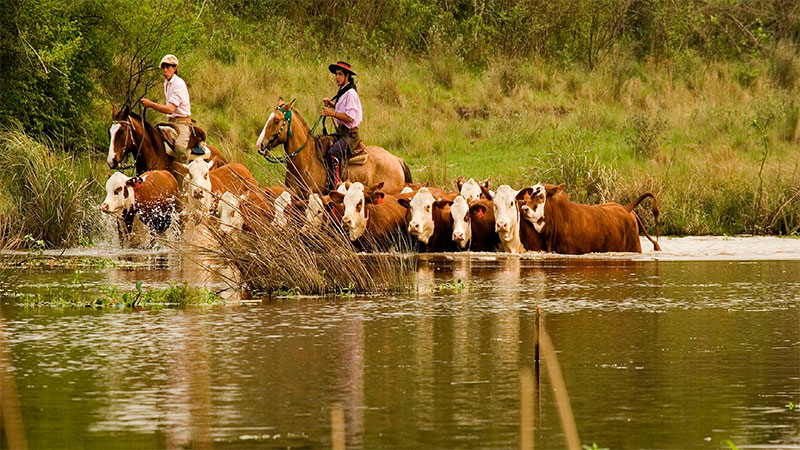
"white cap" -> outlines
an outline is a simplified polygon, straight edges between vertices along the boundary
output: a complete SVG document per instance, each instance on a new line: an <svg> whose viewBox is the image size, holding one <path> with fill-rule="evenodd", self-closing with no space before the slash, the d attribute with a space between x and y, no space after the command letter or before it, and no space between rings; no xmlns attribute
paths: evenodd
<svg viewBox="0 0 800 450"><path fill-rule="evenodd" d="M167 55L163 57L159 65L160 66L164 64L168 64L176 66L178 65L178 60L176 56L171 54L167 54Z"/></svg>

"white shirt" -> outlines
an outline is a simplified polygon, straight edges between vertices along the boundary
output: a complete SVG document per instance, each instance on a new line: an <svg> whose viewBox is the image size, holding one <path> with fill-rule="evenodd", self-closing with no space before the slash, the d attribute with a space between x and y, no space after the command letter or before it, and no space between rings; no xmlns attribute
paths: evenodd
<svg viewBox="0 0 800 450"><path fill-rule="evenodd" d="M164 81L164 88L165 96L167 100L167 104L172 104L176 106L176 111L172 114L167 114L167 118L174 118L191 117L191 110L189 94L185 81L176 74L171 77L173 78Z"/></svg>

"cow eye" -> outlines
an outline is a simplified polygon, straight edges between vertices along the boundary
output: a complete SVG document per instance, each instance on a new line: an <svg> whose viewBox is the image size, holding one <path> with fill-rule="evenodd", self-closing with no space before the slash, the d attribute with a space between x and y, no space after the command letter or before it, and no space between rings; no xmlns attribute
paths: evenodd
<svg viewBox="0 0 800 450"><path fill-rule="evenodd" d="M204 180L205 178L207 181L208 177L208 174L205 174L204 176Z"/></svg>
<svg viewBox="0 0 800 450"><path fill-rule="evenodd" d="M119 195L120 191L121 193L122 187L117 187L114 192L115 195Z"/></svg>
<svg viewBox="0 0 800 450"><path fill-rule="evenodd" d="M430 205L426 205L425 209L426 211L430 211Z"/></svg>

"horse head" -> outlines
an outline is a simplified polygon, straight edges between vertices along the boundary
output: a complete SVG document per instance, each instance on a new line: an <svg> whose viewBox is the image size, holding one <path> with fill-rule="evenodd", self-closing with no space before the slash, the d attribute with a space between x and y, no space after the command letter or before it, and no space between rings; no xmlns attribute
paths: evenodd
<svg viewBox="0 0 800 450"><path fill-rule="evenodd" d="M136 117L132 116L129 106L120 111L114 104L112 112L112 119L109 131L110 141L107 161L109 168L114 169L118 168L129 152L137 147L137 142L141 143L142 138L141 133L134 124Z"/></svg>
<svg viewBox="0 0 800 450"><path fill-rule="evenodd" d="M295 100L288 104L279 96L279 102L268 118L260 135L256 144L256 148L262 155L270 150L280 144L285 144L291 138L292 116L292 110Z"/></svg>

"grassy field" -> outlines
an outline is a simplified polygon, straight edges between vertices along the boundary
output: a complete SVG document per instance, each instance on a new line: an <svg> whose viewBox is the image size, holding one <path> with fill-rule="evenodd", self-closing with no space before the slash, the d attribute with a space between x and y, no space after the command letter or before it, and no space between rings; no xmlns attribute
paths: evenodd
<svg viewBox="0 0 800 450"><path fill-rule="evenodd" d="M646 190L656 193L662 210L662 234L683 235L755 233L794 235L800 226L800 157L798 135L800 62L791 50L780 47L755 60L717 63L689 56L670 61L640 62L623 53L613 55L589 72L581 66L562 66L533 61L497 60L478 70L445 53L422 58L400 56L374 61L351 61L359 74L358 87L365 113L361 134L367 144L379 145L407 159L415 180L450 187L458 176L492 180L492 185L509 184L517 188L538 182L565 183L572 199L583 202L628 201ZM209 139L233 159L247 164L262 183L273 184L282 178L282 168L268 164L255 152L254 143L278 97L297 100L296 109L311 123L319 113L320 99L336 92L332 76L327 71L328 59L298 59L285 52L271 55L262 49L232 46L224 52L200 51L182 56L181 76L189 82L194 118L209 131ZM98 143L89 160L62 157L78 168L70 171L76 184L89 179L79 194L84 206L71 229L87 229L68 239L46 238L48 245L73 245L90 236L85 213L103 200L106 143ZM7 229L5 236L24 236L41 225L11 218L20 211L18 183L6 169L0 182L0 225ZM0 152L5 153L15 140L32 138L14 130L4 132ZM97 101L98 126L107 127L110 105ZM163 102L159 86L149 98ZM69 205L73 196L58 201ZM56 158L57 150L44 152Z"/></svg>

